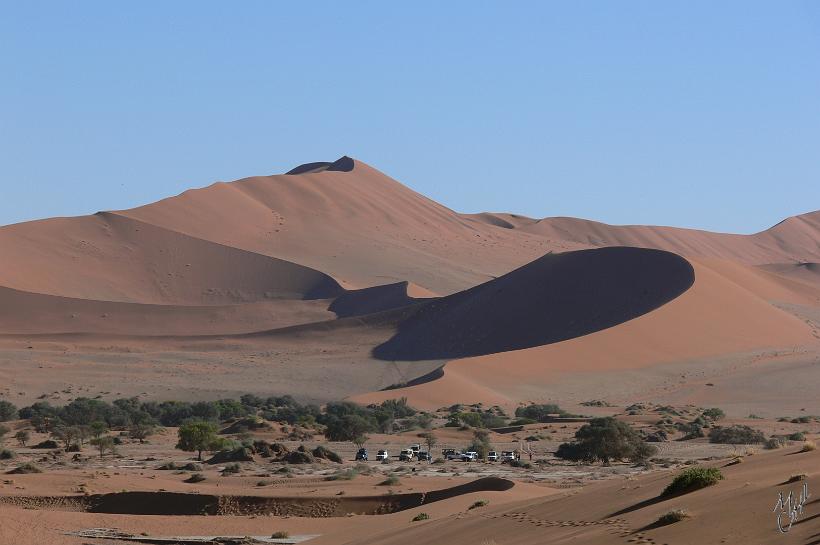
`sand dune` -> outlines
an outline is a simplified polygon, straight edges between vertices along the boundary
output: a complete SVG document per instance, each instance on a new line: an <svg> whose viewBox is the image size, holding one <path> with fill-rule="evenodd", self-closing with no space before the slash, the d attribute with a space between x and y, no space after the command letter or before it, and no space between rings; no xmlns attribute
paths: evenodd
<svg viewBox="0 0 820 545"><path fill-rule="evenodd" d="M467 402L482 402L502 405L530 399L543 399L548 393L552 382L565 373L585 373L632 369L711 356L742 353L756 349L771 347L785 349L816 344L818 339L815 327L801 319L769 303L772 296L817 305L818 290L753 268L729 262L692 260L696 280L689 290L656 310L610 328L561 342L532 348L457 360L446 364L442 379L407 388L356 396L356 400L366 403L404 395L416 406L434 408L449 405L455 391Z"/></svg>
<svg viewBox="0 0 820 545"><path fill-rule="evenodd" d="M661 306L684 292L694 281L694 271L686 260L669 252L632 248L607 248L547 255L499 278L462 292L413 307L409 317L400 322L396 336L374 349L374 356L387 360L449 359L489 354L549 344L584 335L622 323Z"/></svg>
<svg viewBox="0 0 820 545"><path fill-rule="evenodd" d="M820 252L820 212L814 212L789 218L769 229L753 235L715 233L697 230L654 226L616 226L582 219L559 217L537 220L509 214L482 214L471 216L478 221L511 230L537 234L558 240L597 247L608 246L629 246L661 249L692 257L706 257L728 259L750 264L764 264L780 262L790 262L815 261Z"/></svg>
<svg viewBox="0 0 820 545"><path fill-rule="evenodd" d="M340 286L326 274L286 261L195 238L113 213L100 213L93 216L48 220L18 224L0 229L0 249L4 258L0 271L0 286L31 292L83 299L158 304L207 305L278 299L312 299L332 297L342 292Z"/></svg>
<svg viewBox="0 0 820 545"><path fill-rule="evenodd" d="M347 368L352 375L321 387L323 397L349 395L360 381L362 400L384 397L384 393L367 394L367 389L401 383L417 385L388 395L406 395L422 406L468 400L506 402L544 398L547 387L562 373L633 369L754 350L790 347L812 350L819 337L815 318L820 301L815 263L820 262L820 211L794 217L755 235L734 235L665 227L613 226L572 218L533 219L513 214L459 214L419 194L364 163L345 157L336 161L300 165L285 175L262 176L212 185L131 210L30 222L0 228L0 335L14 349L31 334L45 344L50 334L71 346L70 334L91 335L99 347L126 344L131 351L157 345L154 336L175 337L175 349L214 351L221 343L242 350L311 359L312 365L300 369L299 381L328 381L331 369ZM354 368L385 371L363 383ZM272 377L290 375L280 366L264 370ZM434 367L448 360L464 357L431 374ZM289 379L288 388L298 395L298 381Z"/></svg>

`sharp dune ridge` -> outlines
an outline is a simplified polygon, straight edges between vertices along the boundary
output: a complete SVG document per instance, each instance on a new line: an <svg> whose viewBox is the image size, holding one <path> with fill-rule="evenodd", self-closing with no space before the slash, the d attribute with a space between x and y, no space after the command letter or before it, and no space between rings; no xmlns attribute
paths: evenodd
<svg viewBox="0 0 820 545"><path fill-rule="evenodd" d="M302 164L286 174L252 177L192 190L134 209L21 223L0 228L0 349L16 350L30 336L43 344L51 335L68 352L94 351L88 340L138 352L162 349L155 339L173 339L203 360L222 342L238 355L237 373L243 373L242 353L279 354L291 367L306 358L300 377L326 381L325 399L354 394L359 401L405 394L425 407L457 394L472 401L512 402L531 398L560 372L652 366L660 363L764 349L809 347L820 338L812 313L820 304L820 211L796 216L754 235L734 235L668 227L611 225L573 218L534 219L507 213L460 214L417 193L365 163L344 156L337 161ZM327 382L327 364L346 365L344 380ZM416 386L399 391L373 392L397 382ZM272 380L291 371L271 365L266 368ZM370 373L367 389L356 389L359 373ZM381 377L372 378L373 368L385 369Z"/></svg>

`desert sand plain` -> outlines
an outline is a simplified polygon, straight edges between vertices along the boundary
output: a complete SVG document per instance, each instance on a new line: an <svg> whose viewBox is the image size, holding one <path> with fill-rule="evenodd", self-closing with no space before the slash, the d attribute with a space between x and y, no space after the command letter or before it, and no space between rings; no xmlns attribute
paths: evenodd
<svg viewBox="0 0 820 545"><path fill-rule="evenodd" d="M646 428L665 414L650 407L721 408L728 424L747 424L769 435L799 433L816 440L820 408L820 211L792 217L758 234L735 235L667 227L614 226L573 218L534 219L506 213L460 214L434 202L362 162L346 158L303 166L287 174L221 182L138 208L0 227L0 397L21 407L44 399L57 406L80 396L107 400L135 396L145 401L234 399L243 394L283 395L318 404L344 399L366 404L404 397L416 410L437 411L455 404L497 406L510 415L522 404L552 402L576 414L609 415ZM143 444L126 439L117 456L97 460L91 450L74 462L69 454L14 446L8 435L3 441L18 457L0 463L5 472L26 461L42 465L43 474L5 476L0 491L0 544L114 542L64 534L94 527L117 528L135 535L317 535L309 543L527 544L532 543L820 543L820 505L813 495L802 518L787 535L776 532L773 509L778 493L820 482L820 455L794 440L773 451L747 445L713 445L704 438L658 443L660 461L652 464L574 465L555 459L554 452L580 425L539 423L510 434L490 432L491 444L514 449L527 436L551 435L532 441L537 464L528 469L474 462L368 464L349 480L324 480L339 471L338 464L318 463L277 478L280 467L258 457L243 463L239 474L222 476L217 467L206 466L201 484L181 483L185 475L156 469L162 463L189 456L174 449L175 429L166 428ZM122 492L181 492L220 496L308 497L337 511L216 514L211 515L95 513L53 497ZM724 481L680 497L657 499L676 472L693 463L722 468ZM378 514L354 514L361 504L381 505L385 498L462 486L440 500ZM415 432L371 436L367 448L397 450L418 440ZM459 448L470 441L471 431L438 427L439 441ZM684 508L689 517L672 525L655 524L660 514ZM333 444L346 468L355 469L352 445ZM379 482L398 470L400 483L387 490ZM638 402L651 408L631 416L628 407ZM265 430L257 436L286 441ZM411 521L423 511L430 520Z"/></svg>

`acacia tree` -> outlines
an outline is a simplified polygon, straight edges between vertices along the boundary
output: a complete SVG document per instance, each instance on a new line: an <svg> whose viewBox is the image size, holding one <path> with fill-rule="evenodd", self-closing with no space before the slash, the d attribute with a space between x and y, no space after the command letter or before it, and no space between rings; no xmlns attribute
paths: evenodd
<svg viewBox="0 0 820 545"><path fill-rule="evenodd" d="M25 447L30 438L29 432L25 430L20 430L15 434L15 438L18 442L21 447Z"/></svg>
<svg viewBox="0 0 820 545"><path fill-rule="evenodd" d="M431 432L425 432L421 437L424 441L425 445L427 446L427 450L428 454L432 457L432 449L436 446L437 442L437 438L435 434Z"/></svg>
<svg viewBox="0 0 820 545"><path fill-rule="evenodd" d="M194 421L181 425L178 430L178 441L176 448L189 452L197 452L197 460L202 461L202 452L208 450L218 442L217 429L215 423L204 421Z"/></svg>
<svg viewBox="0 0 820 545"><path fill-rule="evenodd" d="M581 427L575 434L575 442L561 444L555 454L556 457L577 461L592 462L600 461L605 465L609 465L611 460L628 459L632 461L642 461L647 459L657 451L655 447L646 443L631 426L612 417L594 418L589 423Z"/></svg>
<svg viewBox="0 0 820 545"><path fill-rule="evenodd" d="M105 452L109 452L113 455L115 452L115 444L114 440L111 436L105 435L104 436L96 437L91 439L90 443L98 449L100 454L100 458L104 457Z"/></svg>

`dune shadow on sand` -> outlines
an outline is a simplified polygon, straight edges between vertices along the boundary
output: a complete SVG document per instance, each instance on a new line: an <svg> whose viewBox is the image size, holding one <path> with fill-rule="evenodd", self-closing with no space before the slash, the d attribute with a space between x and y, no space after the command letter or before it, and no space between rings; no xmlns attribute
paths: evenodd
<svg viewBox="0 0 820 545"><path fill-rule="evenodd" d="M694 283L694 269L685 258L666 251L627 247L611 247L546 255L507 274L470 289L413 306L399 322L394 336L373 350L373 356L379 359L412 361L461 358L527 348L559 342L609 328L654 310L688 290Z"/></svg>

